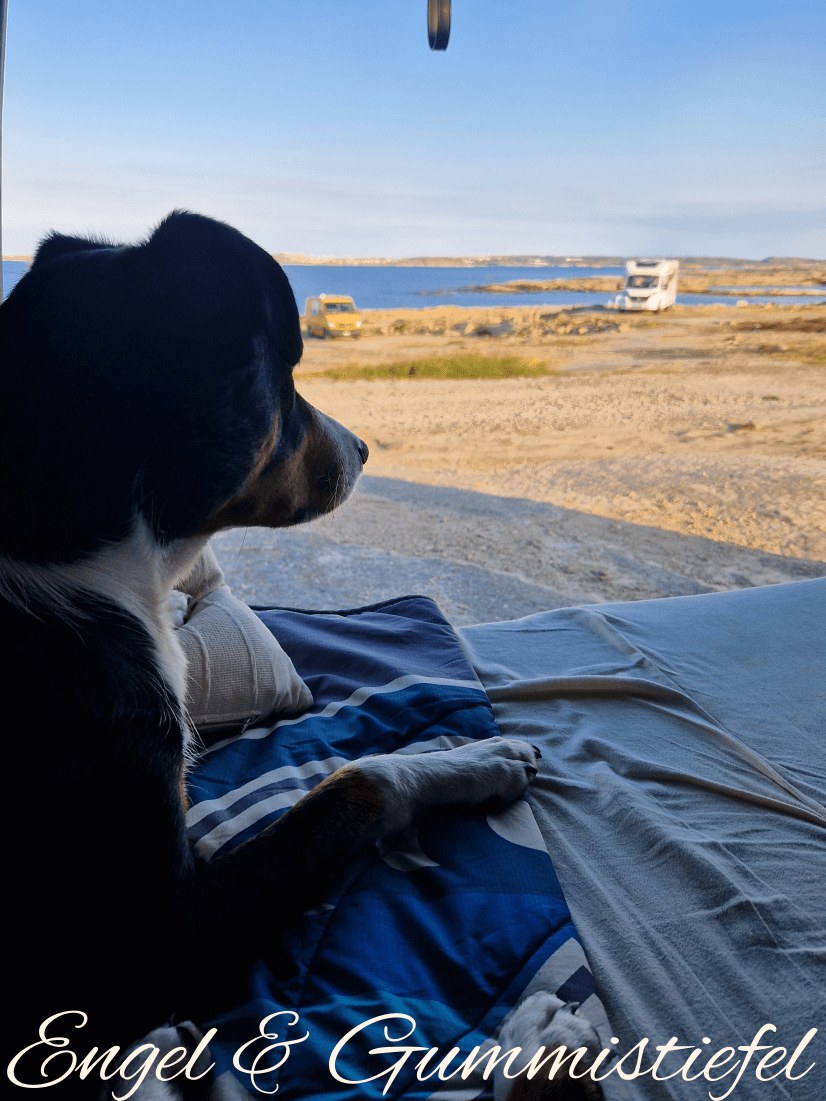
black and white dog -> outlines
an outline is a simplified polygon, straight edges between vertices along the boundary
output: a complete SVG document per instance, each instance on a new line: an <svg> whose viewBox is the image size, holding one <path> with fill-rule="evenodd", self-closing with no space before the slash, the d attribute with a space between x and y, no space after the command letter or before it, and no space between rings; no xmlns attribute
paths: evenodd
<svg viewBox="0 0 826 1101"><path fill-rule="evenodd" d="M82 1049L124 1044L209 996L197 964L201 944L245 944L255 953L260 930L317 902L332 870L360 844L402 830L419 810L434 803L516 799L536 775L536 751L523 741L499 738L444 753L366 759L332 774L275 824L229 857L204 863L192 854L183 824L191 733L183 707L185 664L169 618L168 597L215 531L234 526L288 526L331 511L348 496L368 455L364 443L296 395L291 372L302 352L298 313L286 276L272 257L231 227L201 216L175 211L141 244L129 246L53 234L42 243L28 272L0 309L0 610L4 643L2 712L7 768L4 779L6 916L4 990L13 1026L5 1035L11 1055L35 1041L43 1019L69 1009L88 1014ZM79 1075L71 1073L51 1096L62 1097L85 1086ZM210 974L209 983L229 982L238 960L226 959L226 976Z"/></svg>

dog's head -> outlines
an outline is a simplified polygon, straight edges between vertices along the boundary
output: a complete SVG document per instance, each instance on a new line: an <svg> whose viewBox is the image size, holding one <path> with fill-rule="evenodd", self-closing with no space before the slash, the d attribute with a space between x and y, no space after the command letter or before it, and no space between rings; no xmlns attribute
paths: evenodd
<svg viewBox="0 0 826 1101"><path fill-rule="evenodd" d="M364 443L296 395L291 372L303 352L297 308L285 273L268 254L233 228L203 216L174 211L144 243L131 246L53 234L42 243L30 269L0 309L0 457L0 551L33 562L67 561L123 539L143 520L159 544L232 526L289 526L329 511L348 496L368 455Z"/></svg>

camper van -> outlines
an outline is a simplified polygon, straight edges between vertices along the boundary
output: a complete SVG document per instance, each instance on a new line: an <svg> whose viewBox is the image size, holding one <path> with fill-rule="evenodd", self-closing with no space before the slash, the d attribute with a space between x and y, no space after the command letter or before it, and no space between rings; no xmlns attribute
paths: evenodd
<svg viewBox="0 0 826 1101"><path fill-rule="evenodd" d="M623 288L615 303L616 307L623 310L642 310L657 311L665 309L674 304L677 290L679 262L673 260L651 259L640 259L626 262L626 276Z"/></svg>
<svg viewBox="0 0 826 1101"><path fill-rule="evenodd" d="M317 296L307 298L302 322L308 334L312 336L325 337L343 336L358 337L362 324L361 318L353 299L348 296L321 294Z"/></svg>

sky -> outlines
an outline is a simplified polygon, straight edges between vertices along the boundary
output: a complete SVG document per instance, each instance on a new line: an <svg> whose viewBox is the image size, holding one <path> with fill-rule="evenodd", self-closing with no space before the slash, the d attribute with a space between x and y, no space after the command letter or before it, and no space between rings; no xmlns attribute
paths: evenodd
<svg viewBox="0 0 826 1101"><path fill-rule="evenodd" d="M47 231L92 232L125 242L140 239L172 208L190 209L228 221L270 251L338 257L507 254L773 256L826 257L826 4L756 0L454 0L450 44L443 54L427 48L426 0L66 0L9 0L3 136L3 253L28 255Z"/></svg>

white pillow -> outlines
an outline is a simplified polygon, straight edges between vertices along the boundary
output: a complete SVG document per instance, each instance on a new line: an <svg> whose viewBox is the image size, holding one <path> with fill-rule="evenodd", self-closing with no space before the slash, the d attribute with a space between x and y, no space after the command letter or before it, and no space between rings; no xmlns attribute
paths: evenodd
<svg viewBox="0 0 826 1101"><path fill-rule="evenodd" d="M313 704L312 694L275 638L247 605L232 596L212 550L208 545L190 574L177 588L191 595L186 622L175 632L187 659L187 710L199 732L214 732L255 722L278 712L301 712ZM180 606L180 597L174 595L170 603L173 614L176 601Z"/></svg>

